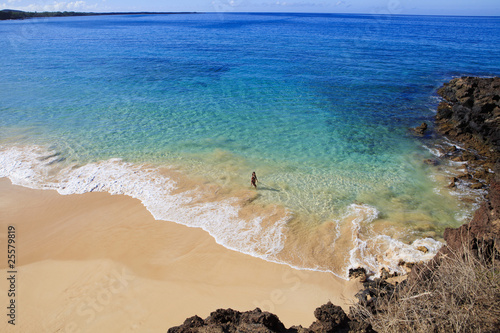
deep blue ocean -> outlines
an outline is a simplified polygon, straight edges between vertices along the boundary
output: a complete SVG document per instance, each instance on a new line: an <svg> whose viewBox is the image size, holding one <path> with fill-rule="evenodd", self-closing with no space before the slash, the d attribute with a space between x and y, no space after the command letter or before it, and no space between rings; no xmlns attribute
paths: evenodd
<svg viewBox="0 0 500 333"><path fill-rule="evenodd" d="M436 91L443 83L460 76L500 76L500 17L469 17L321 14L209 13L203 14L138 15L50 18L0 22L0 175L24 186L55 189L64 194L101 191L138 197L156 218L206 229L221 245L249 254L303 268L326 270L344 277L348 267L362 265L375 272L384 265L397 269L397 261L426 259L415 247L423 244L435 253L445 227L461 225L478 205L462 198L481 194L447 189L447 178L460 171L460 165L428 166L422 160L432 157L437 136L432 134L432 122L439 100ZM416 139L407 130L424 122L431 126L431 135ZM256 171L260 182L257 190L250 188L250 172Z"/></svg>

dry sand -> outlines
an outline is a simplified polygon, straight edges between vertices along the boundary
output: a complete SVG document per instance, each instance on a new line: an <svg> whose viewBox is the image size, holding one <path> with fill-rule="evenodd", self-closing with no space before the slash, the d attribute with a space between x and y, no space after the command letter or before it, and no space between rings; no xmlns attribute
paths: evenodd
<svg viewBox="0 0 500 333"><path fill-rule="evenodd" d="M203 230L162 221L156 221L138 200L123 196L112 196L106 193L92 193L63 196L52 190L34 190L12 185L8 179L0 179L0 241L3 254L0 260L0 306L3 310L1 332L165 332L169 327L179 325L187 318L196 314L203 318L218 308L231 308L241 311L251 310L256 307L276 313L286 326L299 325L308 326L314 321L313 310L329 300L347 310L348 303L359 289L357 282L346 282L329 273L301 271L229 250L219 245ZM10 225L15 226L16 256L15 299L16 311L15 326L10 325L7 306L12 298L8 296L7 233Z"/></svg>

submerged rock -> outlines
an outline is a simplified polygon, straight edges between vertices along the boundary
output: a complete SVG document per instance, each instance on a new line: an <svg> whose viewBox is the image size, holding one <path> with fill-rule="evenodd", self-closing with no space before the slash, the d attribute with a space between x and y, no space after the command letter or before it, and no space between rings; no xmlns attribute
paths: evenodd
<svg viewBox="0 0 500 333"><path fill-rule="evenodd" d="M435 159L426 159L425 158L424 163L428 165L435 166L439 165L439 161Z"/></svg>
<svg viewBox="0 0 500 333"><path fill-rule="evenodd" d="M418 250L424 253L428 253L428 251L429 251L427 247L423 246L418 246L417 249Z"/></svg>
<svg viewBox="0 0 500 333"><path fill-rule="evenodd" d="M411 128L412 133L414 133L416 135L423 136L427 130L428 128L428 127L427 123L423 122L421 125L414 128Z"/></svg>

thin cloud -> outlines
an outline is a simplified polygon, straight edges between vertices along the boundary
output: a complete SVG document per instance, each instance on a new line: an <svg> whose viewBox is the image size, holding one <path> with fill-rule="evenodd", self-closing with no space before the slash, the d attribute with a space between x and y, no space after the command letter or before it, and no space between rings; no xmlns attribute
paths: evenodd
<svg viewBox="0 0 500 333"><path fill-rule="evenodd" d="M15 9L32 12L37 11L80 11L96 9L99 6L96 4L88 4L84 1L76 1L68 2L60 1L62 2L55 1L48 4L43 5L39 4L30 4L22 6L15 6L14 10ZM8 0L9 3L19 2L21 0ZM5 2L2 6L6 7Z"/></svg>
<svg viewBox="0 0 500 333"><path fill-rule="evenodd" d="M261 3L260 6L265 7L281 6L292 7L326 7L330 5L325 3L320 2L314 3L304 1L298 2L294 2L282 1L278 0L277 2L271 3L265 2L267 3Z"/></svg>

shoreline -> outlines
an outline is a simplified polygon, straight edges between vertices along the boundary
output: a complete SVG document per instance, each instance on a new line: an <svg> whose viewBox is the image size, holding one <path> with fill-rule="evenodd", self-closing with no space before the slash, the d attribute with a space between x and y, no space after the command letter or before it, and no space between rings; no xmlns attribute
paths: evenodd
<svg viewBox="0 0 500 333"><path fill-rule="evenodd" d="M380 268L385 267L391 271L406 273L399 265L400 259L409 262L430 259L442 244L430 235L405 241L383 234L383 228L392 222L383 218L373 231L369 223L380 214L378 209L363 202L354 202L346 206L343 213L316 226L302 223L304 216L291 211L284 205L263 199L269 188L258 191L245 187L242 182L238 187L205 180L187 175L181 168L129 163L118 158L84 164L64 163L66 157L59 152L38 146L8 146L0 152L0 176L8 177L14 184L36 189L52 189L63 195L97 192L124 195L138 199L158 221L169 221L188 226L201 228L213 237L217 243L227 248L271 262L288 265L293 268L332 273L347 281L349 268L363 266L375 274L381 273ZM380 257L380 246L388 250ZM419 246L425 246L429 252L419 251Z"/></svg>
<svg viewBox="0 0 500 333"><path fill-rule="evenodd" d="M163 221L156 221L139 200L124 196L105 193L91 193L63 196L52 190L36 190L14 185L7 178L0 178L0 206L3 212L0 218L0 239L6 239L8 226L15 225L17 234L18 303L20 311L15 328L28 331L37 326L49 331L105 331L164 330L180 323L194 312L205 318L214 308L260 309L276 313L287 326L300 324L306 326L314 321L313 311L318 305L330 301L341 306L346 310L361 286L357 281L345 281L329 273L296 270L286 265L273 263L224 248L203 230ZM5 276L7 269L5 260L0 266ZM2 305L9 301L6 294L1 297ZM6 280L1 283L2 290L8 286ZM3 326L6 330L11 326L4 320Z"/></svg>

